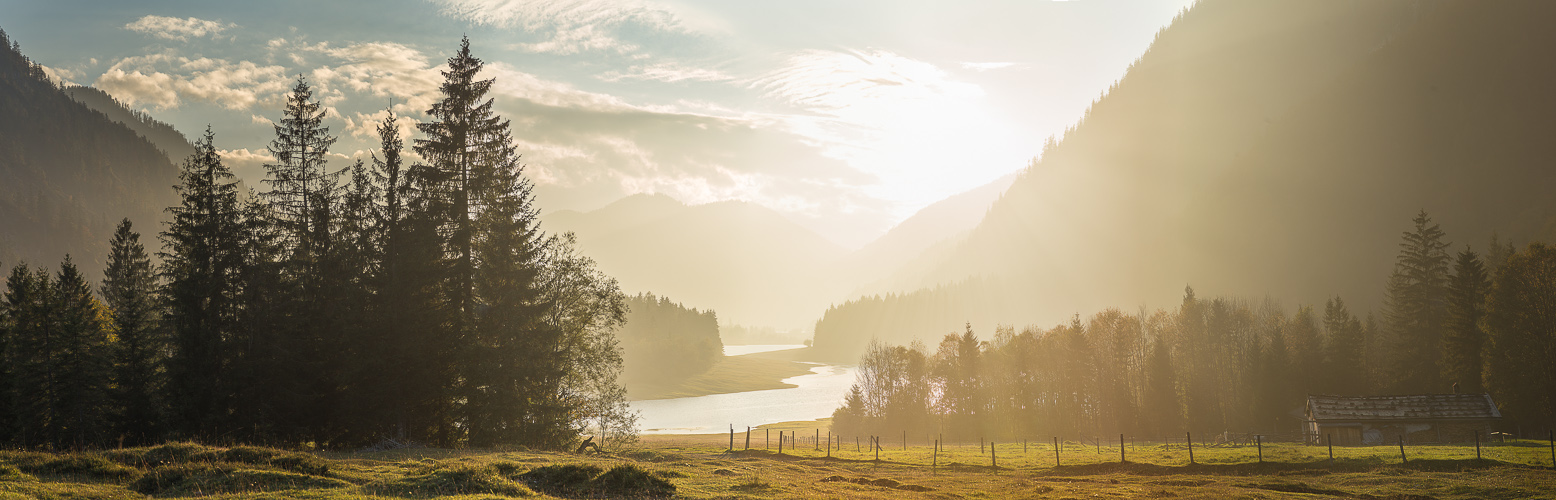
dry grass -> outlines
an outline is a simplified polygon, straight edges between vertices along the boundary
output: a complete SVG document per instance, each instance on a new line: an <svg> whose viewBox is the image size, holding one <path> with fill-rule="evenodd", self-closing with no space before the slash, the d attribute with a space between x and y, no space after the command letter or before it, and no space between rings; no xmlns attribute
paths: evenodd
<svg viewBox="0 0 1556 500"><path fill-rule="evenodd" d="M1275 443L1264 446L1266 463L1258 463L1254 446L1195 448L1196 465L1189 465L1183 446L1143 445L1126 450L1130 463L1118 463L1118 449L1067 443L1060 457L1065 465L1054 468L1052 446L1032 444L1024 453L1020 443L997 445L998 468L976 443L947 446L933 465L929 446L913 442L907 451L887 440L879 462L850 444L829 457L807 445L780 455L773 450L727 450L728 435L645 437L640 447L600 457L547 452L413 449L380 452L303 454L260 448L218 448L185 444L81 454L0 452L0 498L170 498L506 498L529 497L594 498L644 498L666 494L673 484L675 497L732 499L847 498L851 500L921 498L944 500L970 498L1222 498L1495 499L1556 497L1556 480L1545 443L1528 441L1485 447L1482 460L1475 460L1473 446L1408 446L1409 464L1398 461L1398 447L1336 448L1336 461L1328 461L1325 448Z"/></svg>

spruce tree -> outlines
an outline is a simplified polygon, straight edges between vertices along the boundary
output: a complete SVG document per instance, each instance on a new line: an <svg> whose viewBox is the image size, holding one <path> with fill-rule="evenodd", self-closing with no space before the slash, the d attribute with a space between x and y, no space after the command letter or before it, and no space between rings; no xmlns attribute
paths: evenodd
<svg viewBox="0 0 1556 500"><path fill-rule="evenodd" d="M16 334L13 317L5 290L0 290L0 443L13 443L14 438L13 433L15 426L12 408L14 404L13 387L14 368L9 346ZM0 30L0 40L3 40L3 30Z"/></svg>
<svg viewBox="0 0 1556 500"><path fill-rule="evenodd" d="M131 444L149 443L159 438L162 431L164 402L163 397L167 343L160 327L156 278L150 260L129 219L123 219L110 242L110 253L100 293L111 313L112 329L117 339L114 368L114 405L118 410L115 422L115 430Z"/></svg>
<svg viewBox="0 0 1556 500"><path fill-rule="evenodd" d="M106 441L110 427L107 422L110 415L110 387L113 363L107 310L93 295L87 282L67 254L52 287L52 314L58 341L56 350L58 357L55 374L57 384L51 413L58 433L56 446L85 447Z"/></svg>
<svg viewBox="0 0 1556 500"><path fill-rule="evenodd" d="M1335 297L1326 302L1324 318L1324 327L1326 334L1324 345L1324 374L1321 392L1328 394L1347 395L1356 395L1368 392L1369 388L1364 354L1367 348L1362 325L1350 312L1341 298Z"/></svg>
<svg viewBox="0 0 1556 500"><path fill-rule="evenodd" d="M1449 276L1449 256L1444 250L1449 244L1443 240L1443 232L1423 210L1413 221L1414 229L1404 233L1395 267L1387 285L1385 322L1392 339L1391 388L1396 391L1412 393L1444 392L1447 387L1441 380L1441 361Z"/></svg>
<svg viewBox="0 0 1556 500"><path fill-rule="evenodd" d="M214 135L209 128L196 145L196 152L182 163L177 190L183 201L169 210L173 217L163 234L163 295L168 303L166 321L171 333L172 355L168 365L170 410L175 424L185 437L212 437L228 423L228 412L232 399L232 380L228 369L236 361L233 338L240 333L242 314L242 279L247 255L244 239L246 229L233 177L214 148Z"/></svg>
<svg viewBox="0 0 1556 500"><path fill-rule="evenodd" d="M445 239L446 252L451 263L449 293L450 306L456 314L454 328L459 335L466 335L474 325L477 307L475 277L475 219L485 203L507 193L493 192L489 176L499 171L498 167L509 160L497 155L511 150L510 145L497 142L508 138L508 123L493 113L493 101L486 96L495 80L476 80L484 62L471 55L467 36L454 57L449 58L444 83L439 87L443 97L426 112L433 119L416 125L428 138L416 140L414 150L428 162L422 175L425 180L423 195L433 201L441 216L440 229Z"/></svg>
<svg viewBox="0 0 1556 500"><path fill-rule="evenodd" d="M1447 317L1443 348L1443 378L1446 382L1457 384L1461 392L1476 393L1483 392L1483 355L1485 336L1481 323L1485 315L1486 294L1489 290L1490 282L1487 272L1479 256L1467 248L1456 259L1452 278L1448 287Z"/></svg>
<svg viewBox="0 0 1556 500"><path fill-rule="evenodd" d="M330 239L330 218L339 176L327 171L326 159L330 148L336 140L321 123L326 114L319 102L313 100L312 89L300 75L283 109L283 117L274 126L276 137L267 148L277 162L265 165L267 176L264 182L271 187L264 195L273 208L276 223L281 227L283 242L294 260L305 267L297 272L317 272L316 263L327 252Z"/></svg>
<svg viewBox="0 0 1556 500"><path fill-rule="evenodd" d="M51 312L51 292L48 274L42 269L34 270L25 265L16 265L8 277L5 298L9 332L6 344L5 360L10 382L7 420L11 441L23 447L33 447L55 442L56 434L52 432L56 416L50 403L56 398L57 380L56 375L58 359Z"/></svg>

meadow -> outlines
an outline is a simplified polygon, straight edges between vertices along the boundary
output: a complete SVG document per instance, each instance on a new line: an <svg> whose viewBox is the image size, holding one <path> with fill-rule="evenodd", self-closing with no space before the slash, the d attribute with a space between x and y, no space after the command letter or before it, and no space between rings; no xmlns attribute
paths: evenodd
<svg viewBox="0 0 1556 500"><path fill-rule="evenodd" d="M1401 463L1397 446L1335 448L1336 459L1329 461L1326 447L1283 443L1264 443L1262 464L1257 446L1195 446L1195 464L1189 464L1183 444L1137 443L1124 449L1129 462L1119 464L1118 447L1071 441L1064 444L1055 468L1052 443L998 443L993 458L975 442L946 445L936 457L929 445L910 442L907 450L883 438L878 462L865 444L826 451L805 442L780 454L755 432L748 451L741 433L734 452L728 450L728 435L646 436L637 445L597 456L529 450L461 450L418 448L372 451L306 453L255 447L212 447L187 443L78 453L0 452L0 499L62 498L306 498L329 499L382 498L649 498L658 497L740 499L834 498L873 499L928 498L1254 498L1465 499L1556 498L1556 472L1550 468L1550 446L1541 440L1486 444L1478 461L1473 446L1407 446L1408 462Z"/></svg>

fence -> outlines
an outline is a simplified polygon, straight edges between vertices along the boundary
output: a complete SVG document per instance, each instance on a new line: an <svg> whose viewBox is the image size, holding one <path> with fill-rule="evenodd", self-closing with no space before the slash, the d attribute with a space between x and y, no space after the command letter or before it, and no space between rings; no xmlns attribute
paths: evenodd
<svg viewBox="0 0 1556 500"><path fill-rule="evenodd" d="M1310 444L1301 434L1223 433L1202 441L1189 433L1176 437L1094 436L1049 437L1045 439L1013 439L999 443L982 438L977 442L947 442L937 435L911 436L905 432L892 435L841 436L817 429L770 429L765 432L777 431L778 440L767 439L761 448L754 448L748 427L742 448L731 425L729 452L757 449L801 457L884 461L935 468L943 466L979 466L993 469L1061 467L1114 463L1143 464L1161 466L1262 464L1352 464L1375 465L1416 461L1438 464L1448 461L1475 461L1479 464L1498 462L1549 467L1556 463L1556 431L1545 440L1487 440L1476 434L1474 443L1452 444L1411 444L1404 440L1373 446L1334 446L1329 443Z"/></svg>

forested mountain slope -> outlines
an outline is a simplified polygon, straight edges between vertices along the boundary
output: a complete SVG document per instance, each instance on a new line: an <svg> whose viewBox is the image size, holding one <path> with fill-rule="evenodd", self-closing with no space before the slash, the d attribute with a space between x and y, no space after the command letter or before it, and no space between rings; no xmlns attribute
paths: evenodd
<svg viewBox="0 0 1556 500"><path fill-rule="evenodd" d="M194 152L194 147L186 137L169 124L160 121L141 111L131 109L107 93L93 87L81 86L69 86L63 90L72 98L92 109L101 112L111 120L120 123L145 138L164 153L175 164L182 161Z"/></svg>
<svg viewBox="0 0 1556 500"><path fill-rule="evenodd" d="M941 260L906 270L926 290L902 297L869 298L833 309L817 326L817 344L852 353L873 336L900 342L960 330L965 321L986 332L996 324L1053 324L1108 307L1167 307L1176 303L1187 283L1208 294L1265 295L1313 305L1336 293L1363 310L1379 303L1400 234L1422 208L1439 220L1456 247L1481 246L1494 231L1517 242L1551 235L1556 199L1547 195L1556 178L1556 99L1548 95L1556 83L1556 4L1541 2L1378 1L1251 2L1205 1L1175 20L1120 80L1059 143L1046 148L1041 162L1024 172L967 240Z"/></svg>
<svg viewBox="0 0 1556 500"><path fill-rule="evenodd" d="M93 281L101 273L107 253L107 243L117 222L128 216L144 235L159 232L164 209L175 202L176 168L158 148L134 131L75 100L48 79L40 68L19 52L10 39L0 31L0 132L0 262L7 266L23 260L33 264L53 267L67 253Z"/></svg>

